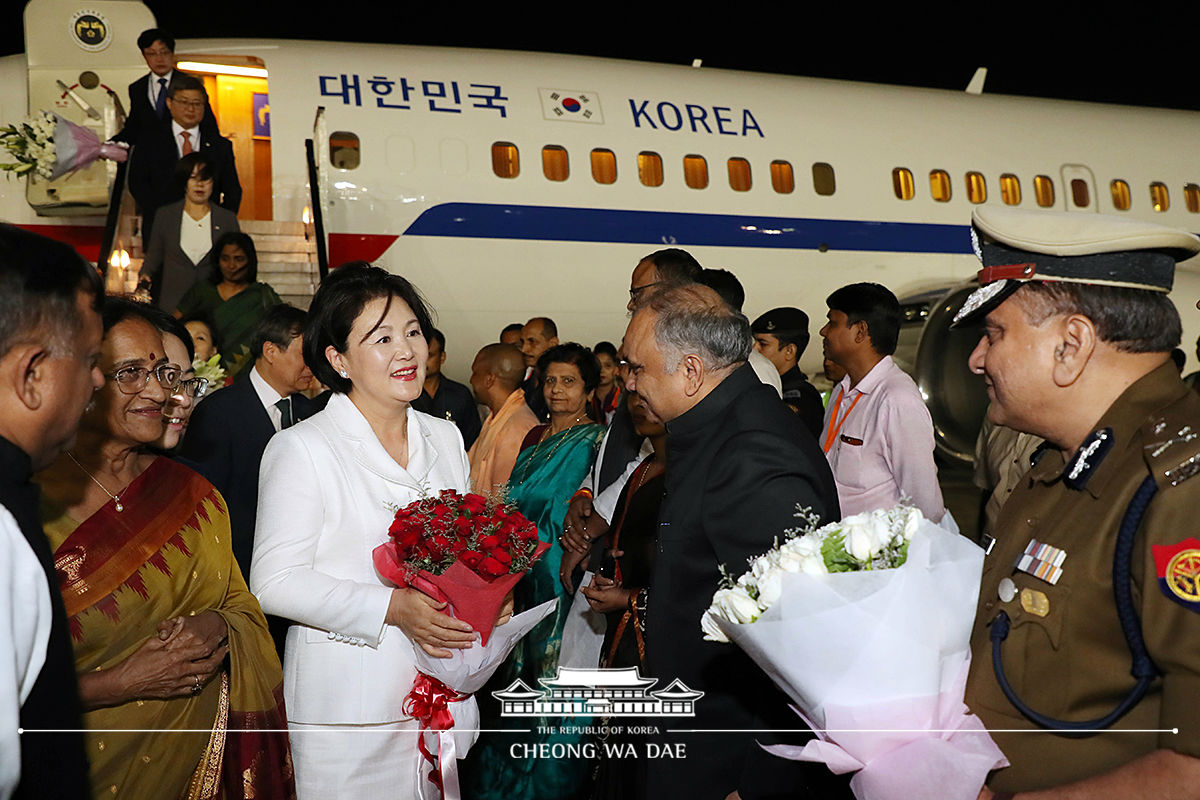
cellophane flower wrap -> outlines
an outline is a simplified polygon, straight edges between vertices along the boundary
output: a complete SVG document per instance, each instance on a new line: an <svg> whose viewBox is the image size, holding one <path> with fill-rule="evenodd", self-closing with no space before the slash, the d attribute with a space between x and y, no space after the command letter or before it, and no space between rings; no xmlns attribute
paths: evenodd
<svg viewBox="0 0 1200 800"><path fill-rule="evenodd" d="M784 542L753 561L744 576L726 579L700 623L706 639L736 642L789 695L818 737L802 747L776 745L766 749L788 759L824 762L835 773L857 772L850 785L858 800L894 800L934 796L948 800L974 800L991 770L1008 764L981 722L963 703L970 656L969 638L978 597L983 551L960 534L948 512L940 525L928 521L913 507L902 505L853 516L818 528L816 517L801 509L802 527L785 532Z"/></svg>
<svg viewBox="0 0 1200 800"><path fill-rule="evenodd" d="M119 144L101 142L94 131L72 122L55 113L42 110L35 113L21 124L0 127L0 144L15 158L14 162L0 164L0 168L18 175L34 172L44 179L52 180L85 167L100 158L123 162L127 157L127 151Z"/></svg>
<svg viewBox="0 0 1200 800"><path fill-rule="evenodd" d="M397 510L388 534L390 541L373 549L373 560L379 574L399 587L411 587L448 604L446 612L471 624L480 638L472 648L451 650L451 658L434 658L414 644L414 660L419 674L405 702L405 711L422 723L418 749L431 770L417 769L416 797L455 800L460 797L455 761L465 756L478 736L479 714L473 693L482 687L507 657L520 638L555 609L554 600L520 613L498 628L494 624L506 596L549 545L538 540L536 526L506 502L444 489L435 497L423 498Z"/></svg>

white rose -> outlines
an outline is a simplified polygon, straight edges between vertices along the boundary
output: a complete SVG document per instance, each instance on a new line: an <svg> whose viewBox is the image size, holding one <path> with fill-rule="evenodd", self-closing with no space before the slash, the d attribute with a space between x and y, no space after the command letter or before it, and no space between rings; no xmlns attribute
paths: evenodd
<svg viewBox="0 0 1200 800"><path fill-rule="evenodd" d="M772 550L758 557L751 564L750 574L757 580L775 569L777 564L778 551Z"/></svg>
<svg viewBox="0 0 1200 800"><path fill-rule="evenodd" d="M802 558L815 554L819 556L824 538L825 537L817 535L815 532L792 540L789 544L788 551Z"/></svg>
<svg viewBox="0 0 1200 800"><path fill-rule="evenodd" d="M765 611L778 601L782 588L781 582L782 574L778 568L762 576L758 585L758 606L760 610Z"/></svg>
<svg viewBox="0 0 1200 800"><path fill-rule="evenodd" d="M749 596L742 587L735 587L731 589L722 589L717 591L713 599L713 608L726 619L732 622L743 624L753 622L759 614L759 608L757 602Z"/></svg>
<svg viewBox="0 0 1200 800"><path fill-rule="evenodd" d="M804 556L801 566L801 571L807 574L817 575L828 574L828 569L822 556L818 553Z"/></svg>
<svg viewBox="0 0 1200 800"><path fill-rule="evenodd" d="M717 625L714 614L711 608L702 615L701 622L701 627L704 634L703 640L721 642L728 642L729 640Z"/></svg>
<svg viewBox="0 0 1200 800"><path fill-rule="evenodd" d="M923 516L919 509L913 507L907 508L907 513L903 523L902 532L905 540L911 541L923 518Z"/></svg>
<svg viewBox="0 0 1200 800"><path fill-rule="evenodd" d="M796 573L801 571L801 565L804 555L793 550L785 550L780 553L778 566L780 570L792 573Z"/></svg>

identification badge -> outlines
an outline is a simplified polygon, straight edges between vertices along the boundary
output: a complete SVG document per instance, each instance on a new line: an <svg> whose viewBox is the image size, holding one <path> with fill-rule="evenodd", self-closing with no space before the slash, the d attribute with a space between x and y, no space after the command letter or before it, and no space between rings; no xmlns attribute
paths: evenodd
<svg viewBox="0 0 1200 800"><path fill-rule="evenodd" d="M1065 550L1041 543L1032 538L1024 551L1017 559L1015 567L1021 571L1043 580L1052 585L1056 585L1062 574L1062 564L1067 555Z"/></svg>

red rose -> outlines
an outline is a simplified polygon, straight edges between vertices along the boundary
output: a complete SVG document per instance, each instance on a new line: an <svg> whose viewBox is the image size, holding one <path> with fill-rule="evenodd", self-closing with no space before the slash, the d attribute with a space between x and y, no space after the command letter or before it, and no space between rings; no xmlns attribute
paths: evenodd
<svg viewBox="0 0 1200 800"><path fill-rule="evenodd" d="M481 537L480 544L481 547L488 550L493 549L499 546L501 542L500 537L495 534Z"/></svg>
<svg viewBox="0 0 1200 800"><path fill-rule="evenodd" d="M512 559L511 555L506 550L500 549L496 549L490 552L490 557L505 566L507 573L507 568L511 565Z"/></svg>
<svg viewBox="0 0 1200 800"><path fill-rule="evenodd" d="M485 577L494 578L507 574L508 570L506 566L502 564L494 558L489 557L484 559L480 562L476 571Z"/></svg>
<svg viewBox="0 0 1200 800"><path fill-rule="evenodd" d="M459 560L474 570L484 559L484 555L478 551L472 550L465 550L459 554Z"/></svg>
<svg viewBox="0 0 1200 800"><path fill-rule="evenodd" d="M464 496L461 501L461 506L473 516L483 513L486 509L487 502L486 498L478 494L471 493Z"/></svg>

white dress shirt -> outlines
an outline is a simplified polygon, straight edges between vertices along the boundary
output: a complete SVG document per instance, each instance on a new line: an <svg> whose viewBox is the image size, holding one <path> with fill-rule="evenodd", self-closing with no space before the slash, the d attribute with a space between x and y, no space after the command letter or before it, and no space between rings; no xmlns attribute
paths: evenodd
<svg viewBox="0 0 1200 800"><path fill-rule="evenodd" d="M285 398L269 385L258 369L258 364L255 364L250 373L249 379L257 395L268 414L277 433L282 430L282 412L275 404ZM295 418L293 413L293 423Z"/></svg>
<svg viewBox="0 0 1200 800"><path fill-rule="evenodd" d="M0 640L6 649L0 660L0 797L8 798L20 780L21 742L18 732L20 708L28 696L44 664L51 622L50 591L41 564L25 539L16 521L6 508L0 505L0 593L7 599L0 613Z"/></svg>
<svg viewBox="0 0 1200 800"><path fill-rule="evenodd" d="M183 140L182 133L186 131L189 135L189 138L193 152L199 151L200 147L201 139L199 126L187 129L183 128L173 118L171 125L175 144L181 158L183 155Z"/></svg>
<svg viewBox="0 0 1200 800"><path fill-rule="evenodd" d="M168 71L165 75L160 76L150 72L148 76L148 98L151 108L155 108L158 97L160 91L165 93L169 89L171 81L173 77L174 69ZM165 85L159 85L160 78L166 81Z"/></svg>

